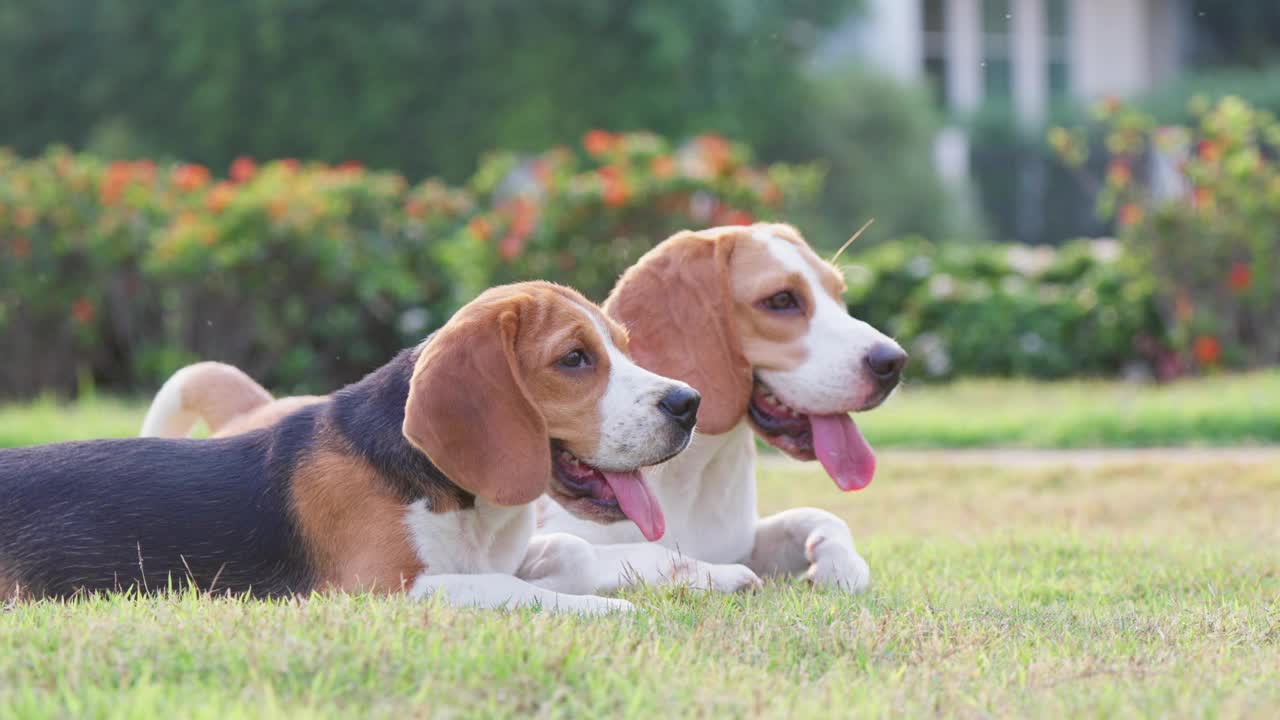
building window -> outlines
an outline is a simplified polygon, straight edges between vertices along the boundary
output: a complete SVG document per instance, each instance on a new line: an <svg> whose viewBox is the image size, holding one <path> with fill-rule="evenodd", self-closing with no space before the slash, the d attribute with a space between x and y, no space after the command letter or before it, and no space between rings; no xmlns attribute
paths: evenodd
<svg viewBox="0 0 1280 720"><path fill-rule="evenodd" d="M946 58L946 0L924 0L923 9L924 71L934 98L939 107L947 107L949 94L948 77L948 66Z"/></svg>
<svg viewBox="0 0 1280 720"><path fill-rule="evenodd" d="M985 95L989 98L998 99L1008 99L1012 94L1011 49L1010 24L1011 17L1010 0L982 0L982 28L983 34L982 51L983 55L982 68Z"/></svg>
<svg viewBox="0 0 1280 720"><path fill-rule="evenodd" d="M1048 89L1050 96L1056 98L1068 95L1070 91L1069 56L1069 23L1067 9L1067 0L1046 0L1047 68Z"/></svg>

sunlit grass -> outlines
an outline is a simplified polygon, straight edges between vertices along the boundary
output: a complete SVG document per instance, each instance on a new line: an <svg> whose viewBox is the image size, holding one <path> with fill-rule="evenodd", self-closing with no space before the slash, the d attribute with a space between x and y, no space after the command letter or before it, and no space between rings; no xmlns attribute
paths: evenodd
<svg viewBox="0 0 1280 720"><path fill-rule="evenodd" d="M873 572L873 590L858 598L815 592L799 582L773 583L756 595L728 597L648 590L626 594L642 608L635 616L586 620L541 614L463 611L396 598L326 596L279 603L207 598L188 593L162 599L109 598L71 604L15 605L0 616L0 716L43 717L430 716L678 716L1265 717L1280 704L1280 473L1260 462L1072 467L954 467L887 453L876 481L864 492L841 494L817 468L769 463L762 472L762 511L809 503L829 508L848 519Z"/></svg>
<svg viewBox="0 0 1280 720"><path fill-rule="evenodd" d="M1072 448L1091 447L1186 446L1280 444L1280 370L1183 381L1167 385L1140 385L1110 381L1031 382L1027 381L968 380L946 385L908 384L880 409L856 417L872 443L878 448L1001 447ZM99 437L127 437L137 434L149 400L100 399L63 405L47 399L33 403L0 405L0 447Z"/></svg>

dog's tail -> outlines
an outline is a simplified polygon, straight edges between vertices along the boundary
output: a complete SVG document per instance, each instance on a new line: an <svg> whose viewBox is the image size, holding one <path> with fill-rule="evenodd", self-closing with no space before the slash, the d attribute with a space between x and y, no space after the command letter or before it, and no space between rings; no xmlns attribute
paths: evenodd
<svg viewBox="0 0 1280 720"><path fill-rule="evenodd" d="M231 420L272 402L273 398L268 391L242 371L233 366L215 362L200 362L180 369L166 381L155 397L146 415L140 434L144 437L187 437L198 420L204 419L211 433L215 433Z"/></svg>

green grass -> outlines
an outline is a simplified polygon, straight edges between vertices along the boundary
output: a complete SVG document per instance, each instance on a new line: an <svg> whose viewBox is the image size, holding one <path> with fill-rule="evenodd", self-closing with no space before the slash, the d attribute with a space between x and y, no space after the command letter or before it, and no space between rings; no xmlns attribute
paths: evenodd
<svg viewBox="0 0 1280 720"><path fill-rule="evenodd" d="M540 614L462 611L395 598L320 596L288 602L259 602L181 595L165 599L113 599L16 605L0 614L0 717L450 716L665 717L670 716L1265 717L1280 705L1280 472L1262 463L1020 467L948 466L886 454L879 477L867 491L842 495L816 470L770 463L762 473L762 510L820 503L848 519L873 570L873 590L858 597L816 592L797 582L772 583L759 594L727 597L647 590L626 594L642 608L633 616L585 620Z"/></svg>
<svg viewBox="0 0 1280 720"><path fill-rule="evenodd" d="M980 447L1023 447L1046 448L1193 446L1271 444L1280 443L1280 371L1271 371L1188 380L1166 385L1142 385L1108 381L1033 382L1029 381L970 380L941 386L907 385L879 410L857 417L869 440L878 447L951 448Z"/></svg>
<svg viewBox="0 0 1280 720"><path fill-rule="evenodd" d="M875 447L939 448L1014 447L1054 448L1190 446L1280 444L1280 370L1188 380L1164 386L1140 385L1108 381L1032 382L1024 381L968 380L940 386L907 385L879 410L858 416L860 424ZM99 437L128 437L138 432L147 402L100 399L64 406L47 399L28 404L0 406L0 447Z"/></svg>

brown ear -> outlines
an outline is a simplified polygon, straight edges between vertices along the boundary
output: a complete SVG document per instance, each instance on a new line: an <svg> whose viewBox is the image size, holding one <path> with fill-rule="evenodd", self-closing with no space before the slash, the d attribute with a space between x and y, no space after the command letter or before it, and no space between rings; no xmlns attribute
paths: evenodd
<svg viewBox="0 0 1280 720"><path fill-rule="evenodd" d="M531 502L546 491L552 469L545 419L528 394L514 351L519 322L520 300L510 300L462 310L424 346L414 369L402 429L404 436L430 459L451 481L470 493L499 505L517 505Z"/></svg>
<svg viewBox="0 0 1280 720"><path fill-rule="evenodd" d="M697 431L706 434L721 434L733 428L745 416L753 384L752 373L736 329L728 268L737 233L709 233L681 232L658 245L624 274L603 306L606 313L628 328L630 353L639 365L660 375L684 381L694 387L703 397L698 416Z"/></svg>

